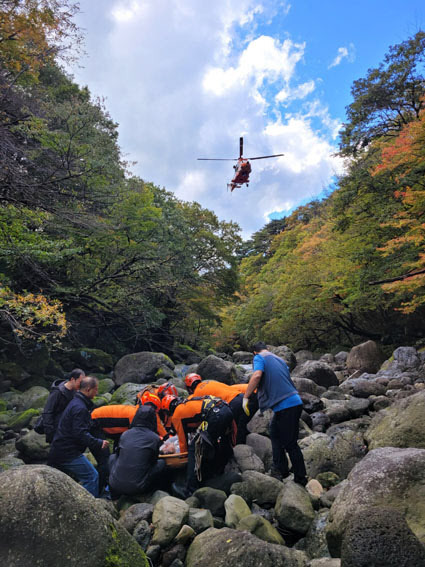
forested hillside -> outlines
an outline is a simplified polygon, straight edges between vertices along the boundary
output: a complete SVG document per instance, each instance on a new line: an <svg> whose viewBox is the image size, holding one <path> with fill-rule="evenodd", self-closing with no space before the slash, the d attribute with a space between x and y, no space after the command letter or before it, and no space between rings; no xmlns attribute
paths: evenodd
<svg viewBox="0 0 425 567"><path fill-rule="evenodd" d="M222 313L223 325L215 334L216 346L224 347L230 343L245 347L255 338L260 336L272 344L290 344L293 348L330 349L368 338L388 344L414 344L425 336L425 112L425 34L419 31L415 36L391 48L382 64L354 83L352 90L353 102L347 109L347 120L341 133L340 154L346 157L346 174L338 180L337 188L328 198L300 207L287 218L271 222L244 244L244 256L240 264L241 286L236 304Z"/></svg>
<svg viewBox="0 0 425 567"><path fill-rule="evenodd" d="M0 4L0 318L1 339L5 353L13 352L13 344L28 354L36 343L97 347L117 354L135 350L166 350L179 341L198 346L204 330L217 320L217 310L236 289L237 276L235 250L240 243L239 229L235 224L219 221L214 213L194 203L181 202L164 189L132 176L122 158L117 141L117 126L100 101L92 98L89 91L76 85L60 66L64 59L73 55L81 37L73 22L74 4L65 0L51 0L43 2L2 0Z"/></svg>
<svg viewBox="0 0 425 567"><path fill-rule="evenodd" d="M81 35L72 20L77 7L69 0L0 0L0 333L4 358L19 350L29 355L35 345L95 347L117 355L144 349L171 352L179 343L205 350L210 346L223 350L246 347L256 338L294 348L330 349L371 338L387 344L414 344L423 337L425 306L425 81L424 76L425 36L423 32L390 49L382 64L354 83L339 153L346 158L346 174L337 181L336 190L325 199L298 208L287 218L271 222L243 244L236 224L219 220L214 213L196 203L179 201L167 190L133 176L119 149L117 127L100 100L93 99L88 89L77 86L62 67L67 58L78 56Z"/></svg>

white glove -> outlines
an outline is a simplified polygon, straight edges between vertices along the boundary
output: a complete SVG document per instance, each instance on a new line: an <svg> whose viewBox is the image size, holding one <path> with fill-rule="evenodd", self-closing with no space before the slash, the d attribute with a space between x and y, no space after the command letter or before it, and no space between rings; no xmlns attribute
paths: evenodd
<svg viewBox="0 0 425 567"><path fill-rule="evenodd" d="M250 416L250 411L248 407L249 401L249 399L244 397L243 399L242 406L242 407L244 411L247 416Z"/></svg>

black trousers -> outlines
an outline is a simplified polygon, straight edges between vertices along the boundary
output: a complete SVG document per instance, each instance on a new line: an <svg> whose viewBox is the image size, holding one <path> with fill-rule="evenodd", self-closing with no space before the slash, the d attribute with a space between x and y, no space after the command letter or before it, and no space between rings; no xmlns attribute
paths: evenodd
<svg viewBox="0 0 425 567"><path fill-rule="evenodd" d="M299 422L302 410L302 405L298 405L293 407L276 412L272 419L270 427L270 436L272 444L273 464L274 468L280 471L283 477L289 476L289 469L287 453L291 461L295 481L302 483L306 480L306 470L303 455L298 444Z"/></svg>
<svg viewBox="0 0 425 567"><path fill-rule="evenodd" d="M229 404L233 414L237 427L236 444L245 444L248 432L247 425L258 409L258 402L256 394L252 394L249 399L248 408L250 412L250 416L247 416L243 409L242 404L244 395L241 393L232 400Z"/></svg>

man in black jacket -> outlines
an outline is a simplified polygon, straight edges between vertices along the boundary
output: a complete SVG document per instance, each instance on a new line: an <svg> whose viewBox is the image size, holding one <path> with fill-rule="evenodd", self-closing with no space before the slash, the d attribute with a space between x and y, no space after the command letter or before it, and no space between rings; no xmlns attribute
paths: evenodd
<svg viewBox="0 0 425 567"><path fill-rule="evenodd" d="M58 426L61 415L80 387L81 380L85 377L84 371L80 369L73 369L68 380L59 379L54 381L42 414L42 423L47 442L51 443Z"/></svg>
<svg viewBox="0 0 425 567"><path fill-rule="evenodd" d="M155 411L152 407L145 405L139 408L133 419L130 429L122 434L116 454L110 456L110 464L109 485L113 494L118 495L124 494L131 495L142 493L154 488L163 480L166 466L164 462L158 460L159 450L161 443L160 437L157 433L157 421Z"/></svg>
<svg viewBox="0 0 425 567"><path fill-rule="evenodd" d="M82 379L79 390L64 411L61 418L50 449L48 464L76 477L81 483L93 496L97 497L99 493L98 476L97 470L83 454L87 446L93 454L98 454L109 446L109 442L95 437L90 433L91 421L90 412L94 407L91 400L96 396L98 389L98 378L88 376Z"/></svg>

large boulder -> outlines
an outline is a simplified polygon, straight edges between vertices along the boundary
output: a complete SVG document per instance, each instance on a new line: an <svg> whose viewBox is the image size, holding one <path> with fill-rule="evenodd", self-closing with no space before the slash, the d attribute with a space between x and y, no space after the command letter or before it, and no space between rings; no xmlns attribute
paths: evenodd
<svg viewBox="0 0 425 567"><path fill-rule="evenodd" d="M319 386L326 388L339 385L338 379L335 373L327 363L320 361L316 361L306 361L301 367L297 367L296 376L299 378L309 379ZM308 392L315 394L315 392Z"/></svg>
<svg viewBox="0 0 425 567"><path fill-rule="evenodd" d="M350 374L357 372L358 374L366 372L369 373L375 373L378 371L385 359L385 356L376 342L370 340L352 348L347 358L346 365Z"/></svg>
<svg viewBox="0 0 425 567"><path fill-rule="evenodd" d="M263 461L257 455L252 447L244 444L240 444L235 446L233 450L233 457L236 462L238 467L241 472L252 470L264 473L265 469Z"/></svg>
<svg viewBox="0 0 425 567"><path fill-rule="evenodd" d="M138 384L144 384L155 381L158 377L162 377L162 369L165 368L172 371L174 368L174 364L170 358L164 354L144 351L127 355L121 358L114 367L114 376L115 384L119 386L125 383L130 382Z"/></svg>
<svg viewBox="0 0 425 567"><path fill-rule="evenodd" d="M376 507L358 511L350 520L343 539L341 554L341 562L343 567L365 567L375 565L385 565L385 567L397 567L406 566L425 567L425 548L409 528L403 515L398 511L383 507Z"/></svg>
<svg viewBox="0 0 425 567"><path fill-rule="evenodd" d="M246 444L250 446L254 451L257 456L261 459L264 465L266 471L270 469L272 462L272 451L271 440L267 437L263 435L256 433L251 433L247 435Z"/></svg>
<svg viewBox="0 0 425 567"><path fill-rule="evenodd" d="M0 474L0 499L1 503L0 526L0 564L10 567L15 567L59 565L66 567L95 567L111 565L119 565L123 567L147 567L148 564L144 553L132 537L105 509L103 505L65 474L53 468L41 465L30 465L9 470Z"/></svg>
<svg viewBox="0 0 425 567"><path fill-rule="evenodd" d="M198 489L194 492L193 496L197 498L200 503L200 507L210 510L213 516L224 517L225 511L224 504L227 498L227 494L222 490L217 489L209 487L203 487Z"/></svg>
<svg viewBox="0 0 425 567"><path fill-rule="evenodd" d="M209 355L199 363L197 371L203 380L215 380L229 385L237 383L237 373L235 365L232 362L226 361L214 355Z"/></svg>
<svg viewBox="0 0 425 567"><path fill-rule="evenodd" d="M387 447L372 450L364 459L357 464L351 472L346 483L340 491L333 504L329 515L326 535L331 556L340 557L341 545L349 519L362 510L377 506L382 506L399 511L405 518L411 530L425 544L425 450L409 448L405 449Z"/></svg>
<svg viewBox="0 0 425 567"><path fill-rule="evenodd" d="M128 508L121 516L118 522L132 534L135 528L140 521L146 521L150 522L151 520L154 506L149 503L136 503Z"/></svg>
<svg viewBox="0 0 425 567"><path fill-rule="evenodd" d="M234 363L237 364L251 364L253 359L253 353L245 351L238 351L233 353L232 358Z"/></svg>
<svg viewBox="0 0 425 567"><path fill-rule="evenodd" d="M62 360L65 370L71 370L75 367L79 367L83 369L88 373L92 372L107 373L113 369L113 359L111 355L99 349L91 348L83 348L70 351L64 354Z"/></svg>
<svg viewBox="0 0 425 567"><path fill-rule="evenodd" d="M346 478L352 469L365 455L367 451L362 433L358 431L346 429L342 429L333 436L322 433L315 433L299 441L303 454L308 476L315 478L321 473L328 472L336 473L341 479Z"/></svg>
<svg viewBox="0 0 425 567"><path fill-rule="evenodd" d="M50 448L50 446L45 439L45 435L38 434L33 430L29 431L29 432L17 439L15 445L20 454L25 460L26 462L30 462L47 460Z"/></svg>
<svg viewBox="0 0 425 567"><path fill-rule="evenodd" d="M189 506L183 501L177 498L170 496L165 496L156 503L153 512L152 519L152 523L154 527L154 533L151 541L152 545L159 545L164 548L171 543L179 532L183 524L186 524L189 514Z"/></svg>
<svg viewBox="0 0 425 567"><path fill-rule="evenodd" d="M314 519L315 515L309 494L303 487L290 481L285 483L276 501L275 510L276 518L280 527L301 534L306 534L310 526Z"/></svg>
<svg viewBox="0 0 425 567"><path fill-rule="evenodd" d="M424 419L425 413L425 391L422 391L407 398L395 401L392 406L379 412L373 419L369 428L365 434L365 438L368 443L370 449L387 446L394 447L415 447L425 449Z"/></svg>
<svg viewBox="0 0 425 567"><path fill-rule="evenodd" d="M259 506L274 506L277 498L282 488L282 484L279 480L256 471L247 471L242 474L242 482L234 483L231 489L232 494L237 494L243 498L248 502L256 501Z"/></svg>
<svg viewBox="0 0 425 567"><path fill-rule="evenodd" d="M141 385L129 382L122 385L118 388L115 391L112 395L110 402L111 404L126 405L135 405L137 396L141 389Z"/></svg>
<svg viewBox="0 0 425 567"><path fill-rule="evenodd" d="M188 567L228 567L259 567L307 567L308 563L306 555L302 552L291 549L281 545L271 544L263 541L252 534L227 528L222 529L210 528L195 538L188 550L185 566Z"/></svg>
<svg viewBox="0 0 425 567"><path fill-rule="evenodd" d="M33 386L27 390L17 397L16 404L16 411L24 411L31 408L43 408L46 402L49 395L49 391L45 388L41 386Z"/></svg>

